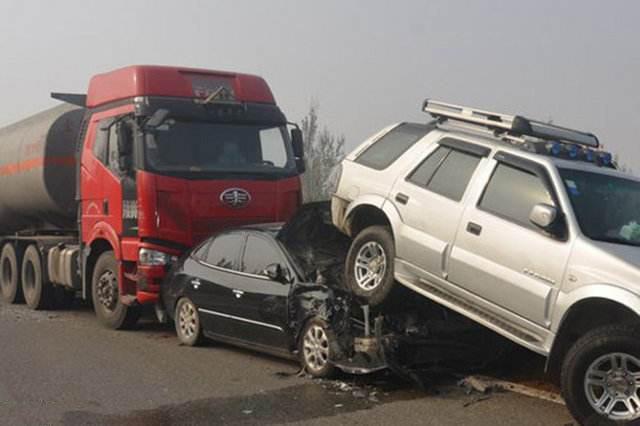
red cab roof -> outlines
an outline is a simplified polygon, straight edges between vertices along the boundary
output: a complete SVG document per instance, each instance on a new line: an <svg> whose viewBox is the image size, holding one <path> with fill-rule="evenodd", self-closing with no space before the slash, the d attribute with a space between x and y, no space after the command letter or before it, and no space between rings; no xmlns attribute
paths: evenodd
<svg viewBox="0 0 640 426"><path fill-rule="evenodd" d="M223 87L238 101L275 104L275 100L271 91L265 80L258 76L238 73L176 67L139 65L122 68L94 76L90 82L87 96L86 107L92 108L112 102L139 96L194 97L206 97Z"/></svg>

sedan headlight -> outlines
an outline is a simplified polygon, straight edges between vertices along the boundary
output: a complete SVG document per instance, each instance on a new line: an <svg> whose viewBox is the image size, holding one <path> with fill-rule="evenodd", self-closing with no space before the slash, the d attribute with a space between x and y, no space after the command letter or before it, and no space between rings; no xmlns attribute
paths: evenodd
<svg viewBox="0 0 640 426"><path fill-rule="evenodd" d="M140 265L145 266L164 266L172 262L174 256L155 250L144 248L139 249L139 257L138 261Z"/></svg>

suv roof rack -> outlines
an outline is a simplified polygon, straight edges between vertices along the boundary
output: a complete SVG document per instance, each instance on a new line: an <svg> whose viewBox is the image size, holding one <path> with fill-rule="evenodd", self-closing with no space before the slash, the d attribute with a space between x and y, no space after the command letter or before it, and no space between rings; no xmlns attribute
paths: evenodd
<svg viewBox="0 0 640 426"><path fill-rule="evenodd" d="M556 140L593 148L599 148L600 144L596 135L589 133L528 119L522 116L497 113L443 102L429 99L425 99L423 106L423 111L430 114L435 118L441 121L452 120L484 126L498 133L507 133L511 136L528 136L548 140Z"/></svg>

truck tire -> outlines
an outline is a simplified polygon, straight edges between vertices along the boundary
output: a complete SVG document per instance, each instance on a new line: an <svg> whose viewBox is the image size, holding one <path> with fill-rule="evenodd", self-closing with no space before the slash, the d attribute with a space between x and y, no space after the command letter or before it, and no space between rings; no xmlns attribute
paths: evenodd
<svg viewBox="0 0 640 426"><path fill-rule="evenodd" d="M306 372L316 378L330 378L335 375L335 367L332 362L334 358L335 336L324 320L317 318L312 318L305 326L299 338L299 356L301 365Z"/></svg>
<svg viewBox="0 0 640 426"><path fill-rule="evenodd" d="M51 305L53 293L53 286L49 281L46 271L43 267L43 263L38 248L33 244L28 246L24 253L22 262L21 275L22 289L26 304L30 308L34 310L41 310L48 309Z"/></svg>
<svg viewBox="0 0 640 426"><path fill-rule="evenodd" d="M202 344L204 339L203 338L202 328L198 311L194 303L188 297L182 297L176 305L175 315L174 313L176 331L178 338L182 344L189 346L198 346Z"/></svg>
<svg viewBox="0 0 640 426"><path fill-rule="evenodd" d="M22 289L20 283L20 272L19 261L15 246L11 243L6 243L3 247L0 256L0 291L3 301L10 304L19 303L23 301Z"/></svg>
<svg viewBox="0 0 640 426"><path fill-rule="evenodd" d="M563 362L561 378L562 394L571 413L580 424L619 424L618 422L633 424L640 419L640 324L623 324L601 327L593 330L582 337L571 347Z"/></svg>
<svg viewBox="0 0 640 426"><path fill-rule="evenodd" d="M371 226L360 232L353 241L348 252L345 271L347 285L351 291L365 303L374 306L381 305L395 286L393 266L395 255L395 248L394 241L389 228L385 226Z"/></svg>
<svg viewBox="0 0 640 426"><path fill-rule="evenodd" d="M118 276L118 265L113 251L106 251L100 255L96 263L92 276L92 299L95 313L101 324L110 329L119 330L130 329L135 326L141 314L141 310L139 306L128 306L123 304L120 298Z"/></svg>

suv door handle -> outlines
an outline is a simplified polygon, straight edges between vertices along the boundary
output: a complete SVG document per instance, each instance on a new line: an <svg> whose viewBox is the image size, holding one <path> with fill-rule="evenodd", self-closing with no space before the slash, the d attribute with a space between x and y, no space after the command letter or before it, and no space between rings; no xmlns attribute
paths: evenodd
<svg viewBox="0 0 640 426"><path fill-rule="evenodd" d="M474 235L478 235L477 236L481 235L482 231L482 226L479 225L473 222L469 222L466 229L467 231L468 232Z"/></svg>
<svg viewBox="0 0 640 426"><path fill-rule="evenodd" d="M402 193L398 193L395 198L396 201L404 205L406 205L409 200L409 196L406 196L408 195Z"/></svg>
<svg viewBox="0 0 640 426"><path fill-rule="evenodd" d="M235 297L239 299L240 298L244 295L244 291L237 289L232 290L233 294L234 292Z"/></svg>

